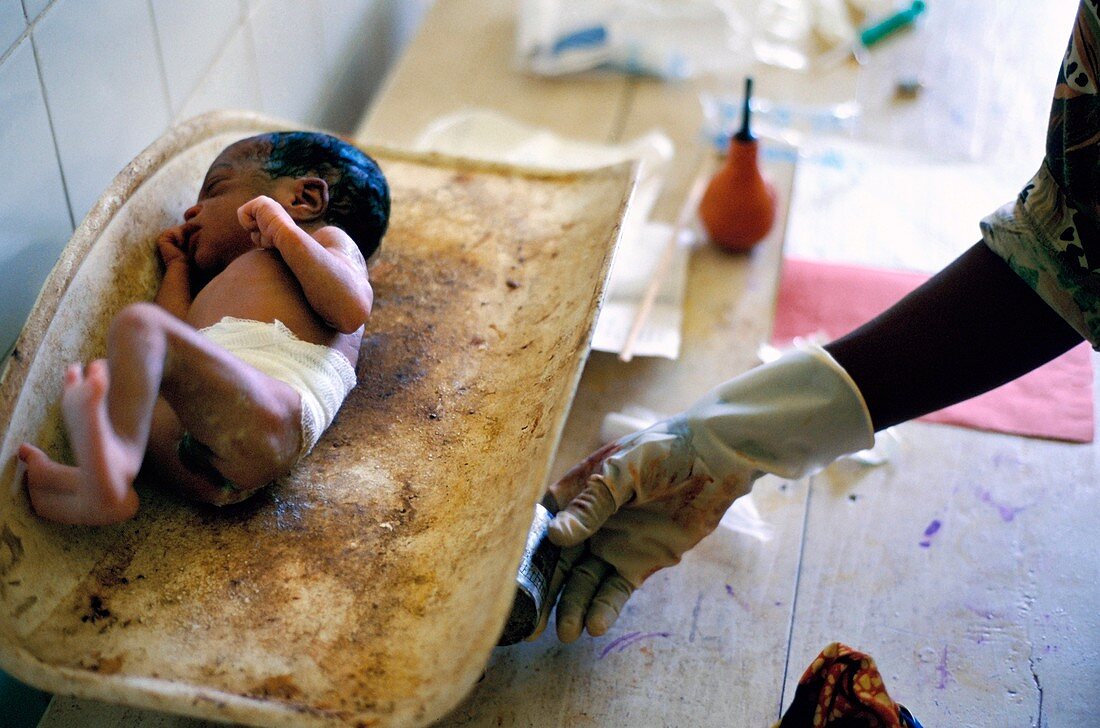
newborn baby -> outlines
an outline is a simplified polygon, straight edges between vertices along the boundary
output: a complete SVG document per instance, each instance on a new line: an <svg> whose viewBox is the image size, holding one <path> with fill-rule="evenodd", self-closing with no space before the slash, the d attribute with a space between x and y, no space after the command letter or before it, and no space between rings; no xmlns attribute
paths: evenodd
<svg viewBox="0 0 1100 728"><path fill-rule="evenodd" d="M114 523L132 517L139 504L133 483L142 467L196 499L220 505L240 501L285 474L312 448L355 383L355 367L362 335L374 299L365 261L378 247L388 223L390 192L377 163L355 147L328 135L303 132L278 132L247 138L224 149L209 168L194 206L184 212L184 222L161 233L156 243L166 271L154 303L136 303L120 311L109 328L107 358L66 368L61 408L77 466L56 463L38 448L24 442L17 455L26 467L25 481L34 512L49 520L90 525Z"/></svg>

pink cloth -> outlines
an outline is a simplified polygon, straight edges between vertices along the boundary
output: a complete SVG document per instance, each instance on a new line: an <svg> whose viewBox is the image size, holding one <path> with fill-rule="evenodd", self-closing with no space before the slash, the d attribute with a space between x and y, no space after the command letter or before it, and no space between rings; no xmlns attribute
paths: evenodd
<svg viewBox="0 0 1100 728"><path fill-rule="evenodd" d="M1012 382L979 396L925 416L922 420L1006 433L1078 442L1092 442L1094 429L1093 376L1090 347L1083 343L1062 356ZM795 336L808 337L818 334L830 340L846 333L880 313L926 280L927 275L792 259L785 259L781 275L772 342L779 346L787 345Z"/></svg>

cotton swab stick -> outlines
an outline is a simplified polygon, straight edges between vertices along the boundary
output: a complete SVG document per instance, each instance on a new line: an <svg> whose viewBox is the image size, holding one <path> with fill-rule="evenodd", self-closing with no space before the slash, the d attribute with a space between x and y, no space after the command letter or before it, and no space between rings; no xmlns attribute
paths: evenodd
<svg viewBox="0 0 1100 728"><path fill-rule="evenodd" d="M623 362L631 361L638 337L650 313L656 298L667 274L682 233L690 227L694 221L699 204L713 171L715 156L705 149L696 175L692 182L680 211L676 222L658 261L653 270L629 331L618 357Z"/></svg>

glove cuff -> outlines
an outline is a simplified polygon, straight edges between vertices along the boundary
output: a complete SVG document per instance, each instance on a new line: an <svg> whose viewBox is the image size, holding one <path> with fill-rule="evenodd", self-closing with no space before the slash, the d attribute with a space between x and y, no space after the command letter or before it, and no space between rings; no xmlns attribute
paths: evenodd
<svg viewBox="0 0 1100 728"><path fill-rule="evenodd" d="M841 455L871 447L874 441L873 425L864 400L855 383L839 363L820 346L804 344L785 353L778 359L751 370L717 387L681 415L691 433L692 445L700 457L713 470L724 470L734 466L747 467L789 478L796 478L827 465Z"/></svg>

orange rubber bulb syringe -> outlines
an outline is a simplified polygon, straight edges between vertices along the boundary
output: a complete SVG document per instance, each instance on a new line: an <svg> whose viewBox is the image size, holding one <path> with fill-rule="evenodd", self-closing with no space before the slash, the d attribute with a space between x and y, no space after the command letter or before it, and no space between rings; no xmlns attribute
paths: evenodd
<svg viewBox="0 0 1100 728"><path fill-rule="evenodd" d="M741 128L731 139L727 156L723 165L711 180L701 199L698 213L711 241L720 247L733 251L746 251L765 237L773 225L776 213L776 196L774 188L761 172L758 157L758 141L750 129L752 78L746 78Z"/></svg>

